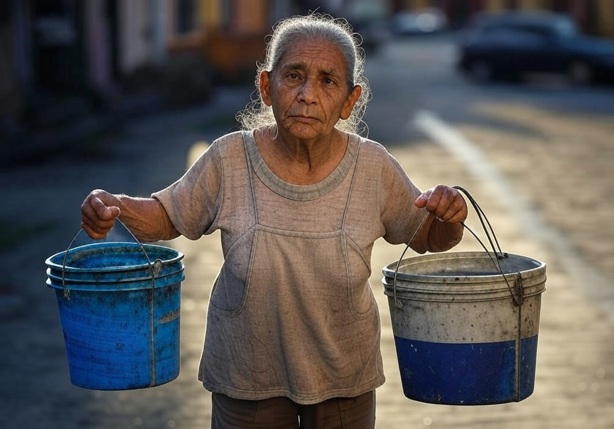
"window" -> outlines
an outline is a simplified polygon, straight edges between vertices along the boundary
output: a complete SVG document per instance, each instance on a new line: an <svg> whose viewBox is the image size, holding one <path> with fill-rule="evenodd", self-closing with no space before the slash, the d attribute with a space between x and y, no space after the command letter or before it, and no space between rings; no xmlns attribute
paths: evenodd
<svg viewBox="0 0 614 429"><path fill-rule="evenodd" d="M195 3L195 0L177 0L176 28L177 34L187 34L192 32L197 29L196 22L197 24L197 12Z"/></svg>

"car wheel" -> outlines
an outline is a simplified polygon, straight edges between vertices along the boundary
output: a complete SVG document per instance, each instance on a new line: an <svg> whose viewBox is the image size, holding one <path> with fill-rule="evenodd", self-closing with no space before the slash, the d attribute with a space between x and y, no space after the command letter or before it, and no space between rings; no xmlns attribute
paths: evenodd
<svg viewBox="0 0 614 429"><path fill-rule="evenodd" d="M589 84L593 81L594 77L594 73L590 65L583 61L577 60L571 63L568 69L568 77L570 81L574 84L581 85L585 85Z"/></svg>
<svg viewBox="0 0 614 429"><path fill-rule="evenodd" d="M493 81L495 77L495 70L493 65L489 60L480 59L471 63L468 68L468 74L472 80L482 83Z"/></svg>

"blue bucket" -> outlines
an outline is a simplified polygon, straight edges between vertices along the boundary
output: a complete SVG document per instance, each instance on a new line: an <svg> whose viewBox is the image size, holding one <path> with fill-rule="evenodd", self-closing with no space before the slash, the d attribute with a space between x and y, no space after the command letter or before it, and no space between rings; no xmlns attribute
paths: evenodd
<svg viewBox="0 0 614 429"><path fill-rule="evenodd" d="M391 313L393 332L404 395L411 399L427 403L457 405L483 405L522 401L533 393L534 386L541 301L541 294L545 291L546 265L542 262L522 256L507 254L497 258L497 265L492 264L494 256L486 252L451 252L407 258L385 267L383 282Z"/></svg>
<svg viewBox="0 0 614 429"><path fill-rule="evenodd" d="M180 289L184 277L183 254L173 249L162 246L127 242L102 242L77 247L55 254L47 259L47 285L55 290L68 360L71 383L80 387L99 390L125 390L157 386L172 381L179 375Z"/></svg>

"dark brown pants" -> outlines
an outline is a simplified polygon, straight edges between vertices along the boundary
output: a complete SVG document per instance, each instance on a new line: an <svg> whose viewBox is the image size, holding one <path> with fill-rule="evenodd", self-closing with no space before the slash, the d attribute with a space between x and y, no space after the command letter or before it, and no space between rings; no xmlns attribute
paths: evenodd
<svg viewBox="0 0 614 429"><path fill-rule="evenodd" d="M375 424L375 392L372 391L354 398L335 398L313 405L300 405L284 397L280 397L257 401L238 400L219 394L212 394L212 416L211 429L336 429L373 429Z"/></svg>

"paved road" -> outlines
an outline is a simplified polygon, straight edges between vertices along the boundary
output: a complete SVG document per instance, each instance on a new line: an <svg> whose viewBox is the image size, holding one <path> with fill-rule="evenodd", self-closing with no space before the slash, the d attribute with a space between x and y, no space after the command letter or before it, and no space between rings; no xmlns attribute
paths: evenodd
<svg viewBox="0 0 614 429"><path fill-rule="evenodd" d="M4 340L0 353L0 414L12 428L207 428L210 410L208 396L195 378L201 348L209 288L222 260L216 235L194 242L182 239L168 243L186 253L186 279L183 285L181 341L182 371L177 380L157 388L120 392L89 391L70 385L56 306L52 292L45 287L44 259L51 254L64 250L78 230L78 208L85 194L94 187L144 196L176 179L188 164L195 142L208 141L226 130L227 115L243 105L245 93L226 93L212 105L189 111L163 114L136 120L94 152L86 146L41 163L0 172L0 185L6 199L0 210L0 218L10 231L17 231L19 239L13 248L0 254L3 277L0 281L2 294L20 301L0 313L0 334ZM379 268L397 259L403 248L378 242L374 251L372 284L380 306L383 325L382 348L388 382L378 390L377 428L539 428L610 428L614 423L614 349L611 320L585 294L555 249L527 232L483 183L447 151L425 137L410 146L396 145L390 148L419 186L425 188L438 183L462 184L472 192L487 213L505 250L548 262L548 289L543 298L535 393L524 402L482 407L459 407L422 404L402 397L386 299L381 290ZM477 249L476 243L469 236L459 248ZM531 176L513 177L530 188ZM556 158L552 159L547 171L557 172ZM496 157L500 146L489 147L489 155Z"/></svg>

